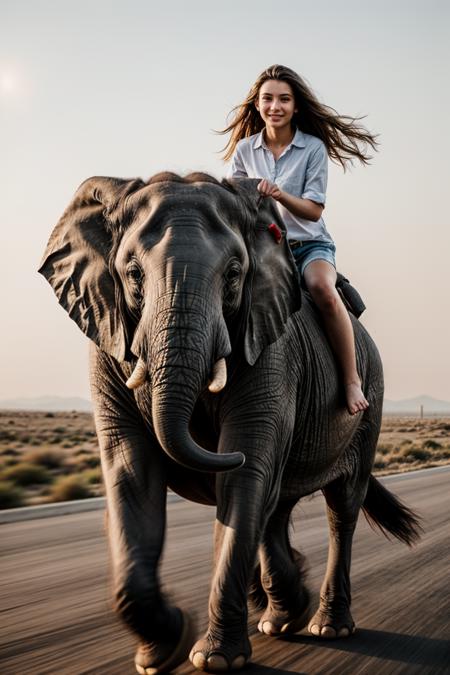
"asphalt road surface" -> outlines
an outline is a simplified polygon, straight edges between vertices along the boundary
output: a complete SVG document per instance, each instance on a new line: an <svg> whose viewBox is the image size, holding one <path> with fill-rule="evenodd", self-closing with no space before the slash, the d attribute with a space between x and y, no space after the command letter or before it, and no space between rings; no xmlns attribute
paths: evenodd
<svg viewBox="0 0 450 675"><path fill-rule="evenodd" d="M354 541L352 573L353 591L352 609L358 632L351 638L320 643L304 631L288 640L280 640L256 634L257 615L251 613L249 622L253 651L252 664L241 672L256 675L354 675L431 674L450 673L449 622L449 488L450 466L440 470L429 470L386 479L387 486L423 516L425 533L419 545L412 550L397 542L389 542L380 534L374 533L361 516ZM110 611L107 548L101 511L0 525L0 674L125 675L133 673L134 642ZM180 501L169 505L169 531L162 568L163 585L182 607L189 608L197 614L199 632L205 628L208 590L211 566L213 509ZM325 568L327 548L327 526L322 495L302 501L296 509L292 537L293 544L307 555L310 565L309 581L316 600ZM197 673L187 662L176 671L177 675Z"/></svg>

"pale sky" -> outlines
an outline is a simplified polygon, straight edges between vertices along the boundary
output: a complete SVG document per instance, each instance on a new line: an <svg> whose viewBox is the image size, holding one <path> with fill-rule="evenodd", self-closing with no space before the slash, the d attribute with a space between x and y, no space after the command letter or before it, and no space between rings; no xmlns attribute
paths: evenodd
<svg viewBox="0 0 450 675"><path fill-rule="evenodd" d="M387 398L398 399L424 394L450 400L450 337L449 286L450 226L445 200L450 188L449 77L450 38L449 3L444 0L307 0L228 0L224 2L197 0L153 3L149 0L0 0L0 187L2 346L0 353L0 399L22 396L60 395L89 397L87 366L87 339L62 310L46 281L36 273L49 235L80 182L93 175L147 178L162 169L183 173L201 169L221 178L227 170L218 154L225 141L212 130L223 128L228 111L242 100L259 73L274 62L287 65L305 77L322 100L343 114L366 115L365 125L380 136L380 150L370 167L356 166L344 175L339 167L330 164L327 206L324 215L328 229L336 241L338 266L361 292L368 308L361 319L377 343L384 361Z"/></svg>

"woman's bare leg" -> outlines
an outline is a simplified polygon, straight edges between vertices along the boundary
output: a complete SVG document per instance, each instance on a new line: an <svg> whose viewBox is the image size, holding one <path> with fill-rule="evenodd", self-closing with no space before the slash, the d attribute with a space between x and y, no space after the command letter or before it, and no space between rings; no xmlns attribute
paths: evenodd
<svg viewBox="0 0 450 675"><path fill-rule="evenodd" d="M315 260L307 265L303 274L308 289L323 318L328 338L342 369L348 410L352 414L365 410L369 405L361 389L361 381L356 368L355 346L353 329L350 318L346 309L335 287L336 279L336 272L333 266L325 260Z"/></svg>

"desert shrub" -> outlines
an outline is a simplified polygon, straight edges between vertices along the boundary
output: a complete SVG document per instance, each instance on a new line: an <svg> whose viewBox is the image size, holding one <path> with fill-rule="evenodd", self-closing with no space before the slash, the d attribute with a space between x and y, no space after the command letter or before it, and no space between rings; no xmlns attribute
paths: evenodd
<svg viewBox="0 0 450 675"><path fill-rule="evenodd" d="M100 484L102 481L102 473L100 467L95 467L97 468L92 468L87 470L82 474L88 484Z"/></svg>
<svg viewBox="0 0 450 675"><path fill-rule="evenodd" d="M84 436L82 436L79 434L75 434L69 437L69 439L74 443L79 443L84 441L85 440Z"/></svg>
<svg viewBox="0 0 450 675"><path fill-rule="evenodd" d="M6 455L11 456L19 456L21 453L17 450L13 448L6 448L1 450L1 455L6 456Z"/></svg>
<svg viewBox="0 0 450 675"><path fill-rule="evenodd" d="M3 441L13 441L17 440L17 435L16 431L12 430L4 429L0 429L0 440Z"/></svg>
<svg viewBox="0 0 450 675"><path fill-rule="evenodd" d="M58 426L53 429L53 432L57 434L62 434L66 433L67 430L66 427L64 427Z"/></svg>
<svg viewBox="0 0 450 675"><path fill-rule="evenodd" d="M62 501L67 501L87 498L93 496L83 477L79 475L72 475L70 476L61 477L53 484L50 493L50 497L49 501L53 501L57 502Z"/></svg>
<svg viewBox="0 0 450 675"><path fill-rule="evenodd" d="M373 465L374 469L381 469L385 468L386 464L386 460L384 459L383 455L377 452Z"/></svg>
<svg viewBox="0 0 450 675"><path fill-rule="evenodd" d="M402 448L401 455L404 461L408 462L421 461L429 460L432 456L432 454L429 450L415 446L410 447Z"/></svg>
<svg viewBox="0 0 450 675"><path fill-rule="evenodd" d="M412 441L413 440L407 439L401 441L401 446L403 446L412 445Z"/></svg>
<svg viewBox="0 0 450 675"><path fill-rule="evenodd" d="M13 456L6 456L8 457L4 457L4 466L13 466L18 464L20 460L17 457Z"/></svg>
<svg viewBox="0 0 450 675"><path fill-rule="evenodd" d="M392 452L392 446L391 444L387 444L379 443L377 447L377 453L381 455L386 455Z"/></svg>
<svg viewBox="0 0 450 675"><path fill-rule="evenodd" d="M427 440L422 443L422 448L427 448L433 450L440 449L442 448L442 444L438 442L431 440Z"/></svg>
<svg viewBox="0 0 450 675"><path fill-rule="evenodd" d="M31 451L24 456L24 461L31 464L44 466L49 469L58 469L64 462L64 458L61 454L49 449L42 448L40 449Z"/></svg>
<svg viewBox="0 0 450 675"><path fill-rule="evenodd" d="M1 479L12 482L17 485L22 486L26 486L36 484L42 484L51 482L52 478L45 468L31 464L21 462L4 470L1 475Z"/></svg>
<svg viewBox="0 0 450 675"><path fill-rule="evenodd" d="M85 457L83 461L85 465L85 466L91 468L95 468L100 466L100 457L97 455L90 455Z"/></svg>
<svg viewBox="0 0 450 675"><path fill-rule="evenodd" d="M46 418L54 418L55 416L55 414L51 412L47 412L45 415Z"/></svg>
<svg viewBox="0 0 450 675"><path fill-rule="evenodd" d="M0 509L16 508L22 505L24 500L23 496L23 492L20 488L13 484L9 482L5 481L0 481Z"/></svg>
<svg viewBox="0 0 450 675"><path fill-rule="evenodd" d="M63 440L62 437L57 435L58 436L53 436L53 437L49 439L49 443L52 444L61 444L62 440Z"/></svg>

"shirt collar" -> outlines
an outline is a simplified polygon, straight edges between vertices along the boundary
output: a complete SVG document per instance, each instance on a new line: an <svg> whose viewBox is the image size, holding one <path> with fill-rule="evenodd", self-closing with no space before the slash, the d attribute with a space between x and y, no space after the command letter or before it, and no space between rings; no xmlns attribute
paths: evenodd
<svg viewBox="0 0 450 675"><path fill-rule="evenodd" d="M297 128L295 132L294 136L289 146L293 145L297 147L302 148L306 146L305 138L303 133ZM263 130L257 134L254 144L254 149L261 147L267 150L267 146L264 140L263 131Z"/></svg>

